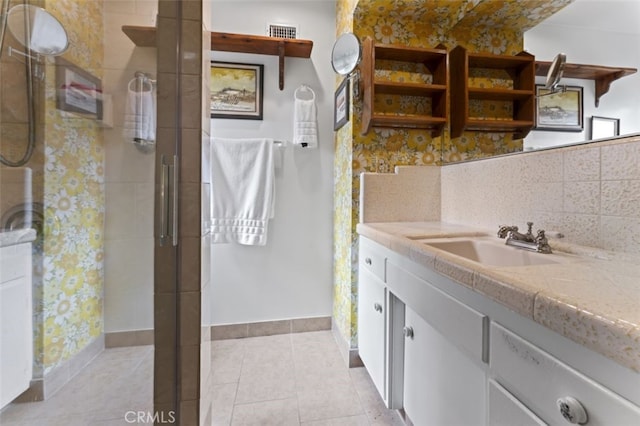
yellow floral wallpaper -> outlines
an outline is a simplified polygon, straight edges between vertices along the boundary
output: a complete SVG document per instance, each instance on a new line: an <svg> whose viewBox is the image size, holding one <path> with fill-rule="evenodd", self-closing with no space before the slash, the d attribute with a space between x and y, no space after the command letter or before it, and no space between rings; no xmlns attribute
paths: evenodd
<svg viewBox="0 0 640 426"><path fill-rule="evenodd" d="M335 135L334 180L337 183L334 190L334 250L334 293L333 316L337 328L343 337L353 346L352 335L356 327L355 302L357 281L355 275L356 267L352 263L352 236L355 225L352 208L353 193L352 188L352 157L353 147L352 142L353 124L353 113L350 120ZM337 3L336 13L337 19L336 28L336 37L346 32L352 32L352 16L357 0L342 0ZM342 80L340 76L336 81L336 89Z"/></svg>
<svg viewBox="0 0 640 426"><path fill-rule="evenodd" d="M104 252L103 245L104 219L104 156L102 132L95 119L56 109L55 62L50 57L47 61L45 81L44 140L44 194L45 236L43 250L42 289L38 292L43 299L37 303L41 310L36 336L36 368L44 370L45 374L75 355L102 333L103 273ZM69 35L70 49L62 57L98 78L102 78L103 44L102 0L47 0L44 6L62 22Z"/></svg>
<svg viewBox="0 0 640 426"><path fill-rule="evenodd" d="M439 164L522 150L522 140L513 140L510 134L466 132L459 138L451 139L447 126L440 137L433 138L429 132L420 130L373 128L365 135L361 135L362 101L358 98L353 98L350 126L345 126L336 137L335 244L335 293L334 315L338 329L353 347L357 346L357 236L355 229L358 219L359 176L361 172L392 172L397 165L426 165ZM472 52L513 55L522 51L523 33L568 4L573 0L338 0L337 35L351 30L362 40L368 36L378 43L433 48L442 44L448 51L460 44ZM413 97L385 96L376 99L375 109L381 112L410 112L429 110L429 102ZM425 80L425 76L404 64L378 62L376 75L392 80ZM510 116L512 105L499 102L475 102L470 105L471 115ZM481 73L472 76L474 86L508 84L508 79L503 76ZM346 163L351 163L351 170L345 170ZM351 286L344 282L351 275ZM352 133L345 136L346 128ZM352 290L347 296L347 288Z"/></svg>

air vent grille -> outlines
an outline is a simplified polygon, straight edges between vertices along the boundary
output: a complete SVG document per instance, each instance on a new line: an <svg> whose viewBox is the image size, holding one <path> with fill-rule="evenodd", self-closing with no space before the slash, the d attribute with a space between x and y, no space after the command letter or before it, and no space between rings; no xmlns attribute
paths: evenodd
<svg viewBox="0 0 640 426"><path fill-rule="evenodd" d="M298 32L298 27L294 25L282 24L268 24L267 28L267 32L268 36L273 37L292 39L296 39Z"/></svg>

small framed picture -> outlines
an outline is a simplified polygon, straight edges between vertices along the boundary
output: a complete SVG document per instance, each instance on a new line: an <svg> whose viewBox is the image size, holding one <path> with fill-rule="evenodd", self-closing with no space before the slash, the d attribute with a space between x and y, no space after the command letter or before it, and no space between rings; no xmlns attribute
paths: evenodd
<svg viewBox="0 0 640 426"><path fill-rule="evenodd" d="M340 85L335 93L334 104L334 130L337 131L347 123L349 119L350 107L350 78L345 78Z"/></svg>
<svg viewBox="0 0 640 426"><path fill-rule="evenodd" d="M595 116L591 116L590 140L619 136L620 128L620 119L614 118L603 117Z"/></svg>
<svg viewBox="0 0 640 426"><path fill-rule="evenodd" d="M542 85L536 85L536 125L534 130L562 131L581 132L583 129L583 88L579 86L567 86L561 91L552 93Z"/></svg>
<svg viewBox="0 0 640 426"><path fill-rule="evenodd" d="M81 114L91 118L102 119L102 93L101 80L93 75L70 62L60 57L55 57L56 69L56 108L60 110Z"/></svg>
<svg viewBox="0 0 640 426"><path fill-rule="evenodd" d="M211 61L210 80L211 95L210 104L210 114L212 118L246 119L263 120L263 78L264 64L246 64Z"/></svg>

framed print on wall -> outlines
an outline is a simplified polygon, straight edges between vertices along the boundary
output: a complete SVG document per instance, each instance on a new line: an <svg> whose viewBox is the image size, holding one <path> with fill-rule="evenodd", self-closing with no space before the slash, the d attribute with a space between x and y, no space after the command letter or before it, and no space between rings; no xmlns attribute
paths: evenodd
<svg viewBox="0 0 640 426"><path fill-rule="evenodd" d="M536 85L536 125L534 130L565 131L581 132L583 129L583 88L580 86L566 86L563 91L552 93L542 85Z"/></svg>
<svg viewBox="0 0 640 426"><path fill-rule="evenodd" d="M210 110L212 118L248 119L263 120L263 78L264 64L243 64L211 61L210 84L211 91Z"/></svg>
<svg viewBox="0 0 640 426"><path fill-rule="evenodd" d="M619 136L620 123L620 119L614 118L603 117L595 116L591 116L590 140Z"/></svg>
<svg viewBox="0 0 640 426"><path fill-rule="evenodd" d="M56 108L60 110L81 114L89 118L102 119L102 93L101 80L83 69L68 61L60 57L55 57L56 71Z"/></svg>
<svg viewBox="0 0 640 426"><path fill-rule="evenodd" d="M349 119L350 103L349 90L350 86L350 82L349 78L345 78L340 85L335 93L334 102L334 130L337 131L347 123Z"/></svg>

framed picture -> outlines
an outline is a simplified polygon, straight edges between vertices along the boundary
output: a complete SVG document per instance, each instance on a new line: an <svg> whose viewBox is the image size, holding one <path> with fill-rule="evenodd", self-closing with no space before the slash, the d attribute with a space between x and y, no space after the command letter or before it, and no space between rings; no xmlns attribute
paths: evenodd
<svg viewBox="0 0 640 426"><path fill-rule="evenodd" d="M263 78L264 64L247 64L220 62L212 61L210 72L210 86L211 90L210 111L212 118L246 119L263 120Z"/></svg>
<svg viewBox="0 0 640 426"><path fill-rule="evenodd" d="M337 131L348 122L350 109L350 98L349 94L350 82L350 78L345 78L340 85L335 93L334 104L334 130Z"/></svg>
<svg viewBox="0 0 640 426"><path fill-rule="evenodd" d="M56 69L56 108L60 110L81 114L91 118L102 119L102 93L101 80L70 62L60 57L55 57Z"/></svg>
<svg viewBox="0 0 640 426"><path fill-rule="evenodd" d="M564 90L555 93L551 93L541 85L536 85L536 123L535 130L564 131L582 132L583 128L583 88L579 86L566 86Z"/></svg>
<svg viewBox="0 0 640 426"><path fill-rule="evenodd" d="M591 120L590 139L598 139L619 136L620 128L620 119L594 116L592 116Z"/></svg>

